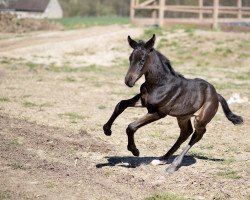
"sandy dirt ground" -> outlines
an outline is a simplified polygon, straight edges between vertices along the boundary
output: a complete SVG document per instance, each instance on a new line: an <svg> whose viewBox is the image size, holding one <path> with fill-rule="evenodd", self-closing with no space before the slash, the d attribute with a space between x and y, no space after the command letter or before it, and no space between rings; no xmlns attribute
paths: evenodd
<svg viewBox="0 0 250 200"><path fill-rule="evenodd" d="M220 93L228 99L235 93L240 94L242 102L229 105L234 112L244 117L245 123L240 126L235 126L228 121L220 108L216 116L207 128L207 132L202 140L190 150L179 170L172 174L166 174L165 169L169 164L154 166L149 163L165 153L173 144L180 132L175 118L168 117L140 129L136 134L136 143L141 152L140 157L134 157L126 150L127 140L125 131L128 124L147 112L142 108L129 108L118 118L113 127L113 136L107 137L103 134L102 127L113 111L114 107L120 100L130 98L138 92L141 79L132 90L124 85L124 78L128 64L130 50L126 39L129 34L134 38L140 38L144 32L144 28L125 26L109 26L107 27L94 27L78 30L64 31L36 32L19 35L15 34L1 34L0 41L0 200L5 199L94 199L142 199L159 194L171 194L187 199L204 200L220 199L245 200L250 199L250 162L250 139L249 135L250 123L249 85L250 69L250 33L228 33L207 31L171 30L157 35L157 47L173 61L174 68L189 78L200 77L212 82Z"/></svg>

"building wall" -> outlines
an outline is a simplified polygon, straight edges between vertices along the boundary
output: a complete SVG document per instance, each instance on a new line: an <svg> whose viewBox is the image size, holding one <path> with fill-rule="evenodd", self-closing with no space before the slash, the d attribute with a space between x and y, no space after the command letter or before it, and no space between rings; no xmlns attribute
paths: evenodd
<svg viewBox="0 0 250 200"><path fill-rule="evenodd" d="M29 18L40 19L47 18L45 14L46 13L38 12L32 12L16 11L4 11L2 12L9 13L15 15L17 15L18 18Z"/></svg>
<svg viewBox="0 0 250 200"><path fill-rule="evenodd" d="M47 17L48 18L62 18L63 16L63 12L61 7L58 1L59 0L51 0L48 5L46 11L45 9L45 14Z"/></svg>
<svg viewBox="0 0 250 200"><path fill-rule="evenodd" d="M19 19L20 18L33 18L37 19L50 18L62 18L63 16L63 12L61 7L58 1L59 0L50 0L50 1L45 11L43 12L31 12L17 11L13 11L9 10L4 12L6 12L17 15Z"/></svg>

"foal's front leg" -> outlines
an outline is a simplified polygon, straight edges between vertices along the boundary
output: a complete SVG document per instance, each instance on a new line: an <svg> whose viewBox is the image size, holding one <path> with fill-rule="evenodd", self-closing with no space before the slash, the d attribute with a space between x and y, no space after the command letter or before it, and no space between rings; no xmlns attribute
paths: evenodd
<svg viewBox="0 0 250 200"><path fill-rule="evenodd" d="M118 103L115 108L113 113L108 121L103 127L103 128L105 135L110 136L112 134L111 127L116 118L127 108L130 107L134 107L139 101L140 103L141 94L138 94L132 98L127 100L123 100Z"/></svg>
<svg viewBox="0 0 250 200"><path fill-rule="evenodd" d="M134 140L134 133L141 127L148 124L161 118L158 114L159 113L149 113L147 114L141 118L140 118L134 122L128 125L126 131L128 138L128 144L127 149L132 152L133 155L135 156L139 156L139 151L136 147Z"/></svg>

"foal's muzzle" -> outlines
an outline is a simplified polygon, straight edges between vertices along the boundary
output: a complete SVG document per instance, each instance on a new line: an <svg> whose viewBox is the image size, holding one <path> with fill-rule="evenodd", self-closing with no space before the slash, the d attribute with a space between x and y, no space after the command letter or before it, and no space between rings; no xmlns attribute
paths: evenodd
<svg viewBox="0 0 250 200"><path fill-rule="evenodd" d="M134 86L137 79L137 76L136 76L132 74L128 74L125 78L125 84L129 87L133 87Z"/></svg>

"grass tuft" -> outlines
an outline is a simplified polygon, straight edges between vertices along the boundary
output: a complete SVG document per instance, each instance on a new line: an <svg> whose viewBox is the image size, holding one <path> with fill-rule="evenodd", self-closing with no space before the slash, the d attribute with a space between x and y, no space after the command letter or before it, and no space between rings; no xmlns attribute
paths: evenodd
<svg viewBox="0 0 250 200"><path fill-rule="evenodd" d="M102 110L106 108L107 107L103 105L99 105L101 106L98 106L98 109Z"/></svg>
<svg viewBox="0 0 250 200"><path fill-rule="evenodd" d="M85 117L77 113L73 112L65 112L67 113L59 114L60 117L65 117L71 120L81 120L85 118Z"/></svg>
<svg viewBox="0 0 250 200"><path fill-rule="evenodd" d="M108 171L103 174L107 177L111 177L113 175L112 172Z"/></svg>
<svg viewBox="0 0 250 200"><path fill-rule="evenodd" d="M233 179L239 179L242 177L238 175L237 172L238 171L230 170L224 170L226 171L221 171L216 174L218 175L226 178Z"/></svg>
<svg viewBox="0 0 250 200"><path fill-rule="evenodd" d="M167 194L156 194L150 197L145 198L145 200L185 200L185 198L181 196L173 194L165 193Z"/></svg>
<svg viewBox="0 0 250 200"><path fill-rule="evenodd" d="M25 101L22 103L24 107L29 108L30 108L38 106L38 105L32 102L28 101Z"/></svg>
<svg viewBox="0 0 250 200"><path fill-rule="evenodd" d="M4 190L6 191L0 191L0 200L3 200L12 199L11 195L12 197L12 192L8 190Z"/></svg>
<svg viewBox="0 0 250 200"><path fill-rule="evenodd" d="M10 102L10 99L7 97L0 97L0 102Z"/></svg>
<svg viewBox="0 0 250 200"><path fill-rule="evenodd" d="M67 76L64 80L67 82L76 82L76 79L73 77Z"/></svg>
<svg viewBox="0 0 250 200"><path fill-rule="evenodd" d="M143 36L141 38L146 40L150 39L153 35L154 33L157 37L160 36L166 35L165 34L166 32L167 31L162 28L156 27L150 27L152 28L145 29Z"/></svg>
<svg viewBox="0 0 250 200"><path fill-rule="evenodd" d="M159 49L169 46L167 45L168 43L168 39L164 38L161 38L157 46L157 49Z"/></svg>
<svg viewBox="0 0 250 200"><path fill-rule="evenodd" d="M31 71L36 71L40 65L36 63L31 62L27 62L26 65L29 69Z"/></svg>

